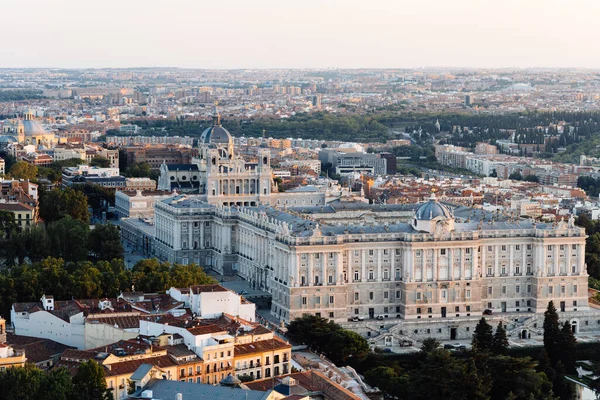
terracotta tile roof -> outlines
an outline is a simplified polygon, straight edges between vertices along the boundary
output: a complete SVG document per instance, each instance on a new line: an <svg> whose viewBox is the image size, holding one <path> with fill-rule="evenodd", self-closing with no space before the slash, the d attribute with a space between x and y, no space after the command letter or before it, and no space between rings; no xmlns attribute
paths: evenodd
<svg viewBox="0 0 600 400"><path fill-rule="evenodd" d="M213 324L209 324L211 325L202 325L186 329L193 335L202 335L221 332L224 332L225 330Z"/></svg>
<svg viewBox="0 0 600 400"><path fill-rule="evenodd" d="M242 356L257 353L261 353L269 351L285 349L291 349L291 345L278 338L265 340L252 342L253 343L240 344L236 344L234 348L234 356Z"/></svg>
<svg viewBox="0 0 600 400"><path fill-rule="evenodd" d="M140 324L140 320L144 318L140 314L134 315L123 316L125 315L117 316L112 316L109 314L105 315L96 315L93 317L86 318L86 322L91 323L108 324L106 325L116 326L122 329L139 328Z"/></svg>
<svg viewBox="0 0 600 400"><path fill-rule="evenodd" d="M309 371L294 373L274 378L275 385L280 384L283 378L288 376L296 380L297 384L306 390L306 392L318 392L322 393L325 399L332 400L360 400L360 397L354 394L340 385L332 381L323 374L317 371ZM273 382L271 378L245 383L247 387L252 390L256 390L265 391L270 390L273 386Z"/></svg>
<svg viewBox="0 0 600 400"><path fill-rule="evenodd" d="M145 358L136 360L126 361L114 363L107 367L106 375L110 376L123 375L133 374L141 364L150 364L159 368L165 368L174 366L179 365L177 362L167 355L161 356Z"/></svg>
<svg viewBox="0 0 600 400"><path fill-rule="evenodd" d="M9 333L7 336L7 340L13 348L24 350L28 361L34 363L39 363L54 359L61 355L65 351L73 348L48 339L43 339L14 335Z"/></svg>
<svg viewBox="0 0 600 400"><path fill-rule="evenodd" d="M189 289L191 289L193 294L198 294L204 292L224 292L229 290L218 284L211 284L209 285L199 285L193 286Z"/></svg>

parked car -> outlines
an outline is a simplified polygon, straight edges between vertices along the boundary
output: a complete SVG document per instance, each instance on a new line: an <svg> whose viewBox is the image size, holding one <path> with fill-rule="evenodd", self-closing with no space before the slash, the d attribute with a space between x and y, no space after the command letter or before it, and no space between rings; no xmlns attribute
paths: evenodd
<svg viewBox="0 0 600 400"><path fill-rule="evenodd" d="M483 315L492 315L493 313L494 312L490 309L486 309L483 311Z"/></svg>
<svg viewBox="0 0 600 400"><path fill-rule="evenodd" d="M405 347L414 345L413 344L413 342L409 340L403 340L399 343L400 347Z"/></svg>
<svg viewBox="0 0 600 400"><path fill-rule="evenodd" d="M247 295L248 293L247 291L243 290L242 290L238 293L241 295Z"/></svg>
<svg viewBox="0 0 600 400"><path fill-rule="evenodd" d="M393 351L389 348L384 348L383 351L385 353L393 353Z"/></svg>
<svg viewBox="0 0 600 400"><path fill-rule="evenodd" d="M383 315L379 315L375 318L378 320L383 320L384 318L384 316Z"/></svg>

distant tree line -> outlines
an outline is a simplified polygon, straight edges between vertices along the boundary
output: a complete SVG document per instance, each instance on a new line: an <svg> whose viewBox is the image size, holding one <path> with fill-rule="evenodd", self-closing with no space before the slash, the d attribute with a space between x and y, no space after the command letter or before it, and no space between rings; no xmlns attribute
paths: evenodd
<svg viewBox="0 0 600 400"><path fill-rule="evenodd" d="M5 102L26 100L39 99L44 98L42 94L43 92L39 90L23 89L12 89L10 90L0 90L0 102Z"/></svg>
<svg viewBox="0 0 600 400"><path fill-rule="evenodd" d="M301 138L310 139L369 142L367 141L384 142L389 138L389 128L370 115L346 114L337 114L325 112L317 112L315 113L299 113L288 118L272 119L266 118L238 120L223 118L222 122L224 127L229 130L232 135L237 136L261 137L264 131L268 137L281 138ZM202 121L179 118L175 120L157 120L139 119L127 121L141 127L146 132L156 131L158 135L200 136L204 129L212 126L212 121L208 120Z"/></svg>

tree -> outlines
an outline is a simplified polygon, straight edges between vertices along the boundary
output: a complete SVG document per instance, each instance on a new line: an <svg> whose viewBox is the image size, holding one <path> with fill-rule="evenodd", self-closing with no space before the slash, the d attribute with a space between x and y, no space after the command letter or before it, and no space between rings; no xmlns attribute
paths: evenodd
<svg viewBox="0 0 600 400"><path fill-rule="evenodd" d="M519 180L519 181L523 179L523 178L520 172L518 171L514 171L516 172L511 173L508 178L512 180Z"/></svg>
<svg viewBox="0 0 600 400"><path fill-rule="evenodd" d="M74 219L68 215L63 218L48 225L47 232L50 239L51 256L63 258L68 261L80 261L87 260L88 256L88 239L89 229L88 224L80 220Z"/></svg>
<svg viewBox="0 0 600 400"><path fill-rule="evenodd" d="M96 155L92 159L90 163L91 166L102 168L109 168L110 166L110 160L104 157Z"/></svg>
<svg viewBox="0 0 600 400"><path fill-rule="evenodd" d="M576 339L574 336L571 325L567 320L563 325L563 326L560 332L559 337L557 344L557 348L560 352L559 357L559 362L561 362L564 368L567 373L574 373L577 356L576 345Z"/></svg>
<svg viewBox="0 0 600 400"><path fill-rule="evenodd" d="M303 315L303 316L292 321L288 327L288 337L293 341L299 343L304 343L316 351L323 353L335 363L342 364L346 364L351 358L357 361L364 358L369 352L369 347L367 341L361 336L354 332L343 329L340 325L334 323L323 318L308 314Z"/></svg>
<svg viewBox="0 0 600 400"><path fill-rule="evenodd" d="M89 219L88 206L87 199L83 193L69 188L64 189L56 188L48 192L40 192L40 198L39 213L41 218L47 223L51 223L60 219L68 215L75 219L88 223Z"/></svg>
<svg viewBox="0 0 600 400"><path fill-rule="evenodd" d="M335 365L342 366L346 365L351 358L358 359L362 359L369 353L370 349L367 340L355 332L343 329L338 329L330 337L325 353Z"/></svg>
<svg viewBox="0 0 600 400"><path fill-rule="evenodd" d="M486 321L485 317L482 317L476 326L475 331L472 342L473 349L476 351L488 351L492 349L494 339L493 330L491 326Z"/></svg>
<svg viewBox="0 0 600 400"><path fill-rule="evenodd" d="M92 256L97 260L105 260L109 261L115 259L123 258L124 250L121 241L119 229L114 225L110 224L104 225L95 225L89 234L87 247L90 251Z"/></svg>
<svg viewBox="0 0 600 400"><path fill-rule="evenodd" d="M529 182L539 182L539 177L535 175L528 175L524 177L523 180Z"/></svg>
<svg viewBox="0 0 600 400"><path fill-rule="evenodd" d="M495 354L505 354L509 344L507 338L506 331L501 322L497 326L494 336L492 346L492 352Z"/></svg>
<svg viewBox="0 0 600 400"><path fill-rule="evenodd" d="M559 342L560 336L559 320L556 308L555 307L553 301L550 301L544 314L544 321L543 325L544 333L543 340L545 349L554 366L558 360L559 355L559 351L557 347Z"/></svg>
<svg viewBox="0 0 600 400"><path fill-rule="evenodd" d="M11 167L10 172L11 176L15 179L34 180L37 178L38 170L37 166L28 163L24 161L18 161Z"/></svg>
<svg viewBox="0 0 600 400"><path fill-rule="evenodd" d="M80 364L76 374L73 378L73 387L78 399L85 400L112 400L112 396L106 385L105 374L103 367L93 360L89 360Z"/></svg>
<svg viewBox="0 0 600 400"><path fill-rule="evenodd" d="M421 350L422 351L427 354L434 350L438 349L440 346L440 342L433 338L427 338L422 341Z"/></svg>

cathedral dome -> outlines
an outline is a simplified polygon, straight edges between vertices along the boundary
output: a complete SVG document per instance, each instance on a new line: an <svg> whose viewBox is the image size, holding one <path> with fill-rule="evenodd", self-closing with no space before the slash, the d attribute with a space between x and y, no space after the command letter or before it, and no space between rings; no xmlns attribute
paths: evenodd
<svg viewBox="0 0 600 400"><path fill-rule="evenodd" d="M34 120L25 119L22 122L24 129L24 134L26 137L30 137L40 135L45 135L49 133L44 129L40 123Z"/></svg>
<svg viewBox="0 0 600 400"><path fill-rule="evenodd" d="M445 206L438 202L433 194L429 201L420 206L417 210L415 216L417 220L431 220L438 217L442 217L447 219L452 217L450 210Z"/></svg>
<svg viewBox="0 0 600 400"><path fill-rule="evenodd" d="M230 133L226 129L219 125L217 125L206 129L201 136L201 142L205 144L215 144L228 145L232 142L232 138Z"/></svg>
<svg viewBox="0 0 600 400"><path fill-rule="evenodd" d="M227 146L233 146L233 140L230 133L226 129L221 126L220 115L216 106L215 107L213 117L213 126L206 129L201 135L200 142L204 144L211 144Z"/></svg>

